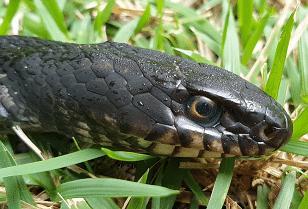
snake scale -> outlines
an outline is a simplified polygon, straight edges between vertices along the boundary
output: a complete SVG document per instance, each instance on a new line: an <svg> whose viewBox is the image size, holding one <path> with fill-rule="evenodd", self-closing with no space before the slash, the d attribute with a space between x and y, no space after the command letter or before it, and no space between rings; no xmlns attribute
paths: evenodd
<svg viewBox="0 0 308 209"><path fill-rule="evenodd" d="M105 42L100 44L82 45L58 42L36 38L17 36L0 36L0 121L2 130L9 129L13 124L18 124L26 131L36 131L40 130L56 132L91 143L120 147L138 152L180 157L230 157L234 156L245 157L256 157L268 154L278 149L290 140L292 133L292 123L288 115L276 101L257 87L232 73L220 68L155 51L112 42Z"/></svg>

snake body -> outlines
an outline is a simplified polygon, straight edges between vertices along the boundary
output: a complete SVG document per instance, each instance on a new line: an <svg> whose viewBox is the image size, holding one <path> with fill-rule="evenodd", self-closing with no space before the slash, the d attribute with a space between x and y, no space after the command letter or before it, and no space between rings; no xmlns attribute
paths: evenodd
<svg viewBox="0 0 308 209"><path fill-rule="evenodd" d="M35 38L16 36L0 36L0 118L2 130L17 123L26 130L38 130L53 131L91 143L122 147L127 150L179 157L207 157L258 156L265 155L281 147L290 140L292 133L292 123L288 115L276 101L257 87L234 74L220 68L155 51L112 42L105 42L100 44L82 45L52 41Z"/></svg>

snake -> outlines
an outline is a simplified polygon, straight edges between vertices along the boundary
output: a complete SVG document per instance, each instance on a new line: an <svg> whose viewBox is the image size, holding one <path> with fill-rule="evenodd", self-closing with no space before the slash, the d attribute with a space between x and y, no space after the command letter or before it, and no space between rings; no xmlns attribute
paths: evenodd
<svg viewBox="0 0 308 209"><path fill-rule="evenodd" d="M279 103L259 88L239 76L221 68L153 50L146 49L109 41L97 44L85 44L65 43L31 37L15 36L0 36L0 128L2 132L17 124L26 132L39 131L56 132L88 143L116 147L129 151L176 157L204 158L213 157L223 158L228 157L258 157L272 153L286 144L291 139L293 128L290 117Z"/></svg>

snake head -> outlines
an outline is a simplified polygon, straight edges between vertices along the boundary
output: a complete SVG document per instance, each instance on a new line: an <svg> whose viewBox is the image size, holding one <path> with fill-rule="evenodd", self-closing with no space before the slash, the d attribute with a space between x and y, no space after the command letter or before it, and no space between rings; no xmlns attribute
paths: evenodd
<svg viewBox="0 0 308 209"><path fill-rule="evenodd" d="M163 122L155 125L144 139L175 146L172 152L160 145L157 149L149 150L155 153L177 156L212 157L229 157L233 156L250 157L258 157L263 155L267 155L280 148L289 141L292 135L293 126L289 116L279 103L256 86L246 81L238 76L223 69L209 65L201 64L192 69L184 66L180 66L176 70L174 76L166 83L166 78L159 80L160 78L156 76L152 83L160 81L158 88L170 96L171 103L170 107L171 111L163 111L164 118L170 118L168 123Z"/></svg>
<svg viewBox="0 0 308 209"><path fill-rule="evenodd" d="M280 148L289 141L292 135L293 126L289 116L279 103L256 86L248 82L236 75L225 70L209 65L203 65L200 69L190 76L183 85L189 94L188 99L183 104L184 108L190 108L190 111L184 111L184 115L180 116L176 125L179 132L180 141L183 141L186 147L196 148L203 145L205 150L213 152L225 153L222 155L249 156L257 156L266 155ZM203 120L197 117L201 115L207 116ZM193 106L189 104L193 102L197 103ZM197 131L189 131L187 127L192 130L199 130ZM199 105L199 110L195 107ZM195 115L193 118L191 114ZM192 97L191 95L197 95Z"/></svg>

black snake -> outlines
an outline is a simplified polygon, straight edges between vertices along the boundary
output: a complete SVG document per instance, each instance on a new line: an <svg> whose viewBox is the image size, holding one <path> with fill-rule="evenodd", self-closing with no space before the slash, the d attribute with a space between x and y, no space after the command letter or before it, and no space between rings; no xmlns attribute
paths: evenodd
<svg viewBox="0 0 308 209"><path fill-rule="evenodd" d="M81 45L70 43L63 43L35 38L16 36L0 36L0 121L2 131L18 123L25 131L29 130L34 131L39 130L52 131L92 143L122 147L128 150L179 157L205 157L262 156L278 149L290 140L292 133L292 123L288 115L276 101L257 87L234 74L220 68L155 51L112 42L107 42L99 44Z"/></svg>

